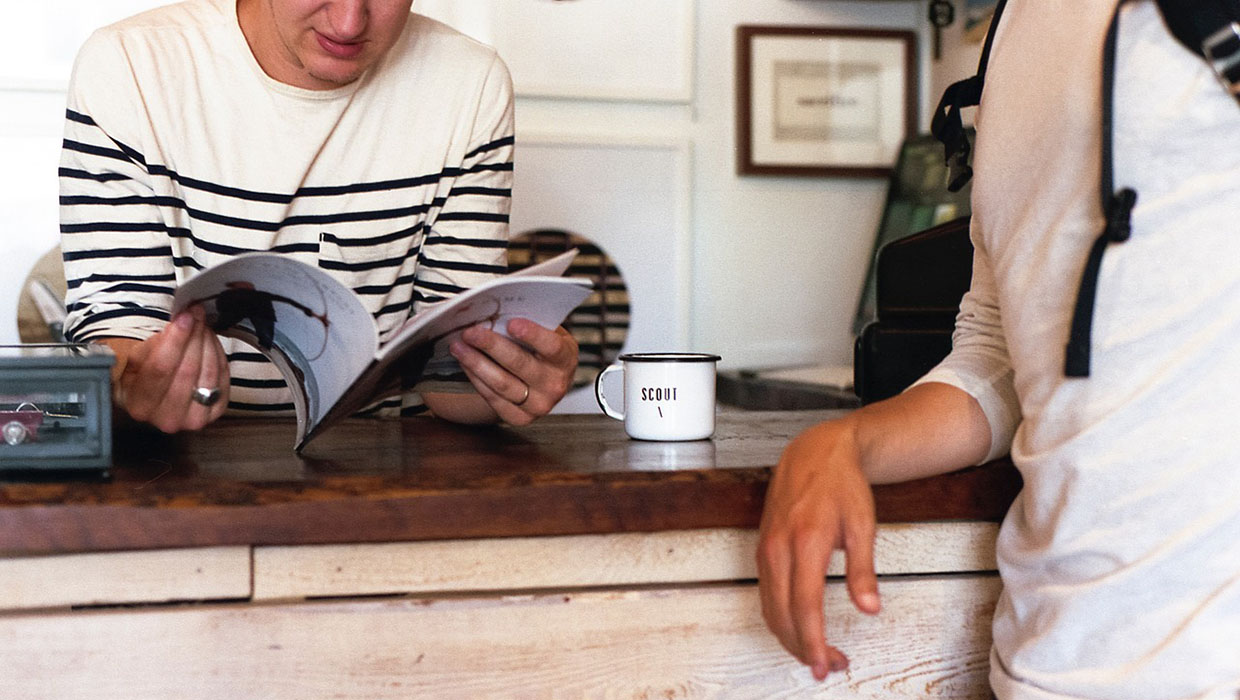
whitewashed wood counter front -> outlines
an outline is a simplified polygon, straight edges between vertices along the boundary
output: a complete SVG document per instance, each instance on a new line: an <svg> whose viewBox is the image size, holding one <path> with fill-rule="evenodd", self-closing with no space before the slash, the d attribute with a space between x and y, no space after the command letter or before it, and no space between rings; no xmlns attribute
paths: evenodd
<svg viewBox="0 0 1240 700"><path fill-rule="evenodd" d="M54 493L29 485L0 484L0 532L39 520L53 533L0 540L0 699L437 698L990 698L986 682L990 618L999 590L992 550L998 525L978 519L881 523L875 552L884 610L873 618L853 610L841 582L831 581L826 602L829 639L851 656L852 668L819 684L780 648L761 621L756 584L754 512L718 517L716 526L654 528L639 518L621 518L628 527L560 524L547 533L479 536L468 526L464 537L424 537L415 530L382 542L355 529L372 515L329 522L340 536L326 538L313 525L294 531L277 516L268 522L286 529L261 536L218 528L213 546L148 546L154 535L130 537L143 547L126 549L118 539L100 538L98 547L67 534L71 510L51 520L36 496L57 496L77 508L120 509L117 498L84 499L78 486ZM736 418L717 435L713 469L731 470L732 442L768 443L768 459L746 458L755 470L773 464L785 439L823 414L797 413L755 420ZM234 506L211 505L242 521L254 516L248 509L288 510L297 500L232 496ZM397 518L390 479L383 494L349 492ZM167 493L140 508L169 511L190 506ZM540 446L557 432L508 432ZM562 456L577 449L539 456L563 474ZM194 447L179 443L163 446L181 455L198 455ZM574 422L568 425L583 443L598 440ZM525 483L568 483L525 472ZM615 480L593 479L597 489L622 488ZM169 531L181 532L176 519L187 513L168 514ZM111 484L88 487L106 490L127 482L120 473ZM340 462L314 468L337 476ZM880 518L891 500L878 491ZM198 462L195 481L211 471ZM841 575L841 562L834 560L830 577ZM939 498L934 484L926 484L927 497ZM494 432L478 440L495 445ZM331 479L307 479L320 487ZM483 490L481 481L461 486Z"/></svg>

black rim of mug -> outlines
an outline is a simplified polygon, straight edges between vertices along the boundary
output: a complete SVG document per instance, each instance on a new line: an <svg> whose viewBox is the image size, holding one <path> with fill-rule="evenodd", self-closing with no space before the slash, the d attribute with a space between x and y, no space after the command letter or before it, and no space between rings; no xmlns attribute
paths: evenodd
<svg viewBox="0 0 1240 700"><path fill-rule="evenodd" d="M619 356L617 360L625 362L717 362L721 360L721 356L704 353L627 353Z"/></svg>

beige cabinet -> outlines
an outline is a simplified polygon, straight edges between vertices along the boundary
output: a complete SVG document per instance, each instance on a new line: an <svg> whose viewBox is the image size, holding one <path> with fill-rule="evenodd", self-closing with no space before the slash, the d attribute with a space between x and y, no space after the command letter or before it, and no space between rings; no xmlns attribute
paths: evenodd
<svg viewBox="0 0 1240 700"><path fill-rule="evenodd" d="M331 698L990 698L986 683L991 616L1000 588L994 565L994 523L950 522L880 526L876 554L884 610L874 618L853 611L842 585L828 586L828 637L852 657L852 669L819 684L770 637L761 620L753 562L755 532L737 529L294 547L227 547L0 559L0 698L110 699ZM837 560L829 574L843 571Z"/></svg>

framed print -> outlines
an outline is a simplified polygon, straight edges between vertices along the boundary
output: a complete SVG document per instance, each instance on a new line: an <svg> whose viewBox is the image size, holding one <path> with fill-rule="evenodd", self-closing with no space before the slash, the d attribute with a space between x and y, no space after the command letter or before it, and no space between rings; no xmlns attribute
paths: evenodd
<svg viewBox="0 0 1240 700"><path fill-rule="evenodd" d="M739 26L737 33L737 123L738 171L742 174L879 177L890 174L903 140L914 132L916 118L915 35L908 31L778 26Z"/></svg>

